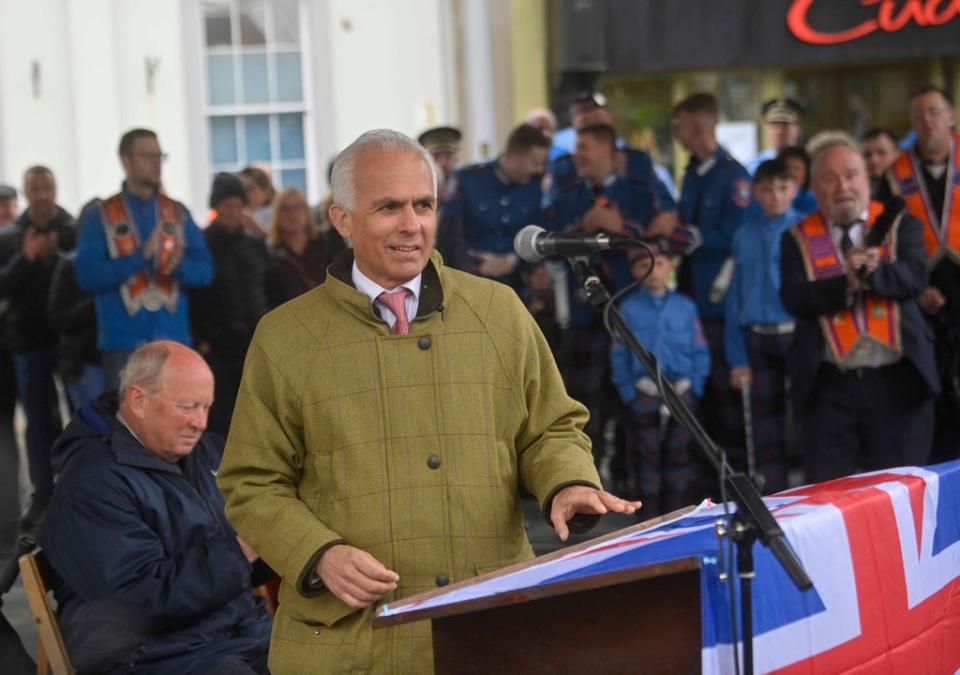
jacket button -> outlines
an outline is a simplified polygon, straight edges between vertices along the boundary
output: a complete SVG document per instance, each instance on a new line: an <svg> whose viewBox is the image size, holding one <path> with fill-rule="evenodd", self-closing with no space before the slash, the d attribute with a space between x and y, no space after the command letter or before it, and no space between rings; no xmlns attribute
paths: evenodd
<svg viewBox="0 0 960 675"><path fill-rule="evenodd" d="M427 463L428 467L435 470L439 468L441 464L441 459L438 455L434 454L429 456Z"/></svg>
<svg viewBox="0 0 960 675"><path fill-rule="evenodd" d="M418 339L417 344L420 350L428 350L431 346L432 342L430 337L423 336Z"/></svg>
<svg viewBox="0 0 960 675"><path fill-rule="evenodd" d="M441 574L436 577L436 584L439 588L445 586L449 584L449 578L445 575Z"/></svg>

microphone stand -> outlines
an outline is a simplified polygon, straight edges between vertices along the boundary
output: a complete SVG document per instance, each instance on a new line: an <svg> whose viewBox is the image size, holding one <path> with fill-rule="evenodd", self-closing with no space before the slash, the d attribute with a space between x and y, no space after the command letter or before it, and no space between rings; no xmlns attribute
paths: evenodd
<svg viewBox="0 0 960 675"><path fill-rule="evenodd" d="M710 437L667 379L659 376L659 366L656 360L636 339L600 278L589 266L587 256L568 258L589 303L601 312L605 307L610 320L611 336L626 344L651 376L655 377L664 401L674 418L684 425L691 433L695 443L721 476L721 487L730 493L737 509L728 526L718 528L718 535L731 537L736 544L743 636L743 659L745 674L753 675L753 662L752 580L755 575L753 544L758 540L769 548L795 585L802 590L812 588L812 583L797 556L790 546L781 527L764 503L754 483L743 473L733 471L723 450ZM736 640L733 645L736 663ZM644 243L637 242L651 253Z"/></svg>

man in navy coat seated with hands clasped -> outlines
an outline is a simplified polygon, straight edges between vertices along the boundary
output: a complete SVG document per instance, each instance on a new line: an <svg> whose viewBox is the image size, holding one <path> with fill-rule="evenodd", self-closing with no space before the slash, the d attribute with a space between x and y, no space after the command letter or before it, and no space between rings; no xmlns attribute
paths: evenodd
<svg viewBox="0 0 960 675"><path fill-rule="evenodd" d="M54 446L54 460L60 479L40 538L44 552L57 578L54 588L62 633L72 662L79 672L196 673L264 673L272 619L251 592L251 563L258 557L237 535L225 517L223 500L214 482L222 454L223 438L204 432L214 389L214 377L200 355L179 343L164 341L145 344L135 351L122 372L120 393L107 394L81 409Z"/></svg>

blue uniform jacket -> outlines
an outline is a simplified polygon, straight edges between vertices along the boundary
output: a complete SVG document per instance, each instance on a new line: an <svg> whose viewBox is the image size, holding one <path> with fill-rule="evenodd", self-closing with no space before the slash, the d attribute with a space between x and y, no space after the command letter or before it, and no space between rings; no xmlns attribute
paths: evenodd
<svg viewBox="0 0 960 675"><path fill-rule="evenodd" d="M546 228L553 231L563 231L576 228L584 215L600 200L604 200L611 206L616 206L635 236L641 236L648 221L656 215L656 198L649 184L637 178L614 175L599 189L583 181L576 182L559 192L547 207L543 218ZM614 292L633 282L625 252L621 250L603 252L593 257L599 264L599 270L610 291ZM571 293L571 326L578 327L592 325L595 319L595 312L590 305L579 300L574 293L578 285L572 272L568 276Z"/></svg>
<svg viewBox="0 0 960 675"><path fill-rule="evenodd" d="M174 313L164 309L153 311L141 309L131 317L124 305L120 292L121 285L141 270L151 268L153 261L144 259L141 248L129 255L111 259L99 208L88 208L82 213L76 249L75 266L77 281L82 289L95 295L98 335L98 348L102 350L129 350L144 342L160 339L170 339L186 344L192 344L187 297L182 288L206 286L212 281L214 273L213 262L201 232L183 205L185 246L184 256L176 272L176 277L181 286L179 300ZM157 196L145 201L124 190L123 195L128 212L136 224L142 242L146 242L154 229L157 209Z"/></svg>
<svg viewBox="0 0 960 675"><path fill-rule="evenodd" d="M725 260L730 256L733 237L752 198L749 177L745 169L719 145L713 155L702 162L692 157L683 178L678 213L681 223L698 227L703 242L689 257L691 292L702 319L722 319L724 314L722 302L710 302L709 297L712 285Z"/></svg>
<svg viewBox="0 0 960 675"><path fill-rule="evenodd" d="M513 239L518 231L529 224L539 224L542 197L540 176L536 177L525 184L512 184L499 167L499 158L485 163L460 168L453 175L447 187L441 207L442 216L455 218L462 223L463 234L468 249L500 254L513 252Z"/></svg>
<svg viewBox="0 0 960 675"><path fill-rule="evenodd" d="M800 187L791 205L791 207L798 213L800 217L805 217L818 210L819 207L815 197L809 187Z"/></svg>
<svg viewBox="0 0 960 675"><path fill-rule="evenodd" d="M644 286L630 293L619 304L624 319L639 341L657 360L664 375L671 380L689 377L694 393L699 397L702 393L705 380L710 370L710 355L694 303L682 294L671 291L657 297ZM649 375L635 355L622 343L614 341L610 353L612 379L623 401L628 404L637 396L635 381Z"/></svg>
<svg viewBox="0 0 960 675"><path fill-rule="evenodd" d="M73 665L81 672L104 672L118 667L127 672L201 673L219 656L267 649L272 620L251 593L250 567L225 516L223 499L214 481L222 453L223 439L206 433L191 455L177 464L169 464L145 449L116 418L116 393L110 393L82 408L55 444L54 461L61 476L39 539L57 580L54 588L62 630Z"/></svg>
<svg viewBox="0 0 960 675"><path fill-rule="evenodd" d="M655 206L656 211L671 211L676 209L676 203L669 187L661 180L649 154L642 150L627 146L620 147L627 155L626 176L638 179L649 185L653 190L656 197ZM576 183L578 179L572 154L567 154L551 160L550 171L550 195L552 196Z"/></svg>
<svg viewBox="0 0 960 675"><path fill-rule="evenodd" d="M725 339L724 344L726 361L732 367L748 365L745 328L755 324L774 324L792 321L793 317L785 308L780 298L780 243L784 232L801 219L801 215L791 208L779 216L767 218L757 204L757 208L751 207L743 223L734 236L732 250L735 265L734 272L725 300Z"/></svg>

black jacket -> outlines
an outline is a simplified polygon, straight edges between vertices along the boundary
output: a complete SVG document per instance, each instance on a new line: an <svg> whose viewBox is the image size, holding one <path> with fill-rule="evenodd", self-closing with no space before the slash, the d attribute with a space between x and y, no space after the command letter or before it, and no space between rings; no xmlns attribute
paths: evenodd
<svg viewBox="0 0 960 675"><path fill-rule="evenodd" d="M819 319L824 315L832 315L846 308L846 277L842 275L830 279L813 281L808 280L800 250L792 232L788 230L781 239L781 298L786 309L797 318L796 330L788 358L788 367L794 399L798 406L804 404L812 391L815 379L825 353L826 345ZM897 261L881 262L870 280L871 287L877 295L898 300L901 310L901 332L904 356L914 366L931 393L939 392L940 385L934 358L932 334L915 300L927 286L926 258L921 222L906 214L900 224L897 237Z"/></svg>
<svg viewBox="0 0 960 675"><path fill-rule="evenodd" d="M6 317L6 342L13 351L24 351L56 346L57 341L56 330L49 324L46 308L57 256L47 260L28 261L22 254L22 243L26 230L32 226L25 211L12 226L0 235L0 297L9 298L10 304ZM76 228L74 219L65 211L58 207L58 213L45 229L55 229L59 235L58 251L72 251L75 245Z"/></svg>
<svg viewBox="0 0 960 675"><path fill-rule="evenodd" d="M94 297L81 289L76 281L72 255L61 253L55 266L48 299L47 310L48 321L52 328L58 332L58 369L64 380L71 380L79 376L85 363L99 363L99 352L97 348L97 325L94 304Z"/></svg>
<svg viewBox="0 0 960 675"><path fill-rule="evenodd" d="M271 307L268 297L269 255L264 241L247 234L244 230L230 231L215 221L203 233L214 262L215 276L210 286L191 290L191 318L196 345L208 342L211 352L226 358L242 358L251 340L258 321Z"/></svg>
<svg viewBox="0 0 960 675"><path fill-rule="evenodd" d="M224 512L224 501L213 479L221 458L223 439L206 433L189 456L171 465L145 449L116 417L117 397L114 391L81 408L54 446L53 461L60 478L39 539L56 577L54 591L58 604L59 621L71 660L80 672L105 672L121 669L125 672L199 673L210 667L210 660L226 654L243 654L268 648L271 619L251 594L250 569Z"/></svg>

